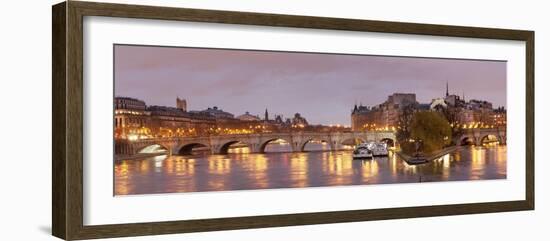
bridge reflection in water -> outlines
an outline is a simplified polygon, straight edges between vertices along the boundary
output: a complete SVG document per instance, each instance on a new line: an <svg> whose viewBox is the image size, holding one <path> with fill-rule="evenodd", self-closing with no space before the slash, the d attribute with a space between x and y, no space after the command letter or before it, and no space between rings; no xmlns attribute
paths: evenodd
<svg viewBox="0 0 550 241"><path fill-rule="evenodd" d="M493 179L506 179L506 146L494 145L481 147L469 146L462 147L455 152L429 164L414 166L407 165L395 155L364 161L352 159L351 150L331 151L313 151L317 150L327 150L326 143L311 143L305 148L311 152L287 152L289 147L282 143L271 143L266 148L266 153L250 153L247 147L231 148L228 155L160 156L135 160L124 160L115 162L115 195L164 193L190 192L279 188L308 187L352 185L446 181Z"/></svg>

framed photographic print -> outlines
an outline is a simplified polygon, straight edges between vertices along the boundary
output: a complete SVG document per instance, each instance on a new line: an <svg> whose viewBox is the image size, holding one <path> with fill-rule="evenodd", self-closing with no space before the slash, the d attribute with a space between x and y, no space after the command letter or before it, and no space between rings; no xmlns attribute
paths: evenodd
<svg viewBox="0 0 550 241"><path fill-rule="evenodd" d="M360 221L527 210L534 210L534 32L530 31L317 17L68 1L53 6L53 137L52 224L53 235L68 240Z"/></svg>

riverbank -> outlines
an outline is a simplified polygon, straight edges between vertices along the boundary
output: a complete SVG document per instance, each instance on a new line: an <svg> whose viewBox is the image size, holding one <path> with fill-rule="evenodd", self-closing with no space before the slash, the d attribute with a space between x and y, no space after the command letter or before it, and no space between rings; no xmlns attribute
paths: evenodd
<svg viewBox="0 0 550 241"><path fill-rule="evenodd" d="M451 146L438 151L433 153L427 156L421 157L426 159L426 163L428 163L450 153L454 152L455 151L460 147L458 146ZM413 156L405 154L401 151L395 153L402 159L408 163L411 163L411 160L418 158Z"/></svg>

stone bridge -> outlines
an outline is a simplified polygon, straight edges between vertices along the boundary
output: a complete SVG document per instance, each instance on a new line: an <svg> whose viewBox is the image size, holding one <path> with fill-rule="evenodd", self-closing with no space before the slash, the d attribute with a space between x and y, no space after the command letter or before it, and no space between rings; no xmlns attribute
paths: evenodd
<svg viewBox="0 0 550 241"><path fill-rule="evenodd" d="M145 148L155 145L159 145L168 150L168 154L191 154L192 149L196 147L204 147L209 148L212 154L227 154L229 148L232 144L241 143L247 145L252 153L263 153L267 144L275 140L281 139L289 143L291 148L292 152L299 152L303 151L306 144L313 140L326 142L330 146L330 150L339 150L343 148L343 143L358 139L362 141L384 141L393 145L396 141L395 133L387 131L378 131L376 132L369 131L365 132L330 132L326 133L312 132L265 133L253 134L219 135L211 136L189 137L165 138L159 138L136 140L132 141L128 140L117 140L115 147L115 154L132 155L139 153Z"/></svg>
<svg viewBox="0 0 550 241"><path fill-rule="evenodd" d="M466 129L462 135L458 137L455 141L458 145L464 145L469 144L482 145L484 141L488 139L492 136L496 138L500 144L506 145L506 128L490 128L486 129Z"/></svg>

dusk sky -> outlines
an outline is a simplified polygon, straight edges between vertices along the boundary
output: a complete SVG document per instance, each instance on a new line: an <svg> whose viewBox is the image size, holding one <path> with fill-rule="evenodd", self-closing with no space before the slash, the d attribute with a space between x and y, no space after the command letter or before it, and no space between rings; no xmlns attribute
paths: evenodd
<svg viewBox="0 0 550 241"><path fill-rule="evenodd" d="M189 110L203 110L209 107L216 106L237 116L246 112L263 117L264 110L268 109L271 119L276 114L282 114L284 118L291 117L298 112L307 119L310 124L337 124L350 125L350 113L355 103L371 106L383 103L391 93L415 93L420 103L428 103L434 98L445 96L445 84L448 80L450 93L462 96L464 91L466 99L482 99L493 103L493 107L506 106L506 62L466 60L351 55L211 49L135 46L115 45L115 95L141 99L149 105L162 105L175 107L177 96L187 100Z"/></svg>

